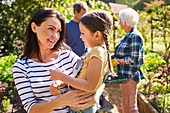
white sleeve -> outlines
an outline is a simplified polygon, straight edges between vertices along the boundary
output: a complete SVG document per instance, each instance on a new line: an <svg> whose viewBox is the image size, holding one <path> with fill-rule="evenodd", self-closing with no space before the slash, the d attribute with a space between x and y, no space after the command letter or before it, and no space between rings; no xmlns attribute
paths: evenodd
<svg viewBox="0 0 170 113"><path fill-rule="evenodd" d="M31 85L29 79L27 75L27 72L26 67L23 62L22 63L20 59L19 61L14 64L13 69L13 75L15 83L17 90L22 102L23 105L24 103L24 109L29 113L29 111L32 105L36 103L36 100L32 90Z"/></svg>
<svg viewBox="0 0 170 113"><path fill-rule="evenodd" d="M77 74L81 68L83 64L83 63L80 57L73 52L71 52L71 55L73 59L73 64L72 62L73 66L73 69L72 67L73 75L72 73L71 77L76 77Z"/></svg>

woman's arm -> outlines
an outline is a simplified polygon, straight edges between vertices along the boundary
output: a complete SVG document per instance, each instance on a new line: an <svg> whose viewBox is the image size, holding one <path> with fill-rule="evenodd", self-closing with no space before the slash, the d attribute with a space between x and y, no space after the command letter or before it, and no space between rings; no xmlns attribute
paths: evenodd
<svg viewBox="0 0 170 113"><path fill-rule="evenodd" d="M87 98L86 102L83 102L85 103L75 106L72 107L76 110L82 110L88 108L96 103L99 99L105 87L105 86L104 82L98 89L95 94L91 96L88 98ZM85 101L85 99L83 100ZM87 102L87 100L88 100L88 101Z"/></svg>
<svg viewBox="0 0 170 113"><path fill-rule="evenodd" d="M91 103L94 102L93 103L96 102L92 100L92 102L90 102L91 99L93 98L91 94L83 91L77 90L74 90L70 91L64 94L63 95L56 98L48 102L41 103L37 103L32 106L29 113L48 113L59 107L64 105L73 106L77 106L78 108L83 107L83 108L87 108L88 103L89 104L94 105ZM84 105L80 104L83 103L84 103Z"/></svg>
<svg viewBox="0 0 170 113"><path fill-rule="evenodd" d="M75 78L69 76L55 69L50 69L51 78L49 79L54 80L60 80L69 85L70 85L75 88L89 92L93 92L95 89L102 75L102 71L103 63L100 59L96 57L92 57L89 62L89 63L87 71L87 80L83 79Z"/></svg>
<svg viewBox="0 0 170 113"><path fill-rule="evenodd" d="M141 56L140 52L142 48L143 44L143 41L141 37L137 35L133 34L131 38L129 40L129 47L131 55L129 56L125 56L124 61L126 64L133 64L138 62Z"/></svg>

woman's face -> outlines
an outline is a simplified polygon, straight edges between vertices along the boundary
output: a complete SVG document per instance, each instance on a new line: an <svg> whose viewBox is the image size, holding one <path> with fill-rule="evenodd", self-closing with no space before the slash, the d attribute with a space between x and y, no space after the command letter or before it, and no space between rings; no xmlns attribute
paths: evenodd
<svg viewBox="0 0 170 113"><path fill-rule="evenodd" d="M125 23L123 24L124 23L120 20L122 19L119 19L119 24L121 29L125 30L125 26L126 28Z"/></svg>
<svg viewBox="0 0 170 113"><path fill-rule="evenodd" d="M50 17L46 18L46 21L42 22L40 26L38 26L34 23L31 24L33 24L32 27L33 32L36 33L37 38L40 49L52 49L59 39L60 37L60 33L62 30L61 26L61 22L55 17Z"/></svg>

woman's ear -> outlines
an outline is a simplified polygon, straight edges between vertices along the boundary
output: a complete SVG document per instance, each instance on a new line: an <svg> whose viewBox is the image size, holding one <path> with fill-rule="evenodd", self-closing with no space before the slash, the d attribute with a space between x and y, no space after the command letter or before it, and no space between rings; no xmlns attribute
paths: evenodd
<svg viewBox="0 0 170 113"><path fill-rule="evenodd" d="M32 31L35 33L36 33L36 29L37 25L33 22L31 24Z"/></svg>

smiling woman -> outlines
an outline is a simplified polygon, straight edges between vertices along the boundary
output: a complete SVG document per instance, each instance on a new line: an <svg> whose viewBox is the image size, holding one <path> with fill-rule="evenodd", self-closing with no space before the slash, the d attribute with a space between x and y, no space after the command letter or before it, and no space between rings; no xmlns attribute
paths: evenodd
<svg viewBox="0 0 170 113"><path fill-rule="evenodd" d="M36 12L30 21L27 28L26 33L26 40L24 50L24 54L21 59L16 62L13 67L13 74L15 83L19 94L25 109L29 113L36 113L34 112L41 113L65 113L69 111L70 106L76 107L76 109L84 109L89 107L93 105L100 96L102 92L102 89L94 95L92 95L89 93L78 90L74 91L68 91L69 89L67 85L61 87L62 91L66 94L54 96L50 94L49 90L51 83L52 85L55 81L50 79L50 74L49 69L53 68L57 68L69 76L71 76L73 72L76 65L76 61L80 58L74 53L68 49L67 45L62 42L65 32L65 23L63 18L56 10L48 8L42 8Z"/></svg>
<svg viewBox="0 0 170 113"><path fill-rule="evenodd" d="M49 50L47 49L52 49L58 40L59 40L60 36L60 32L62 31L61 24L61 23L57 18L53 17L49 17L45 19L47 20L40 25L42 26L38 26L33 22L31 23L31 27L33 31L33 32L37 34L37 38L39 45L40 48L43 48Z"/></svg>

